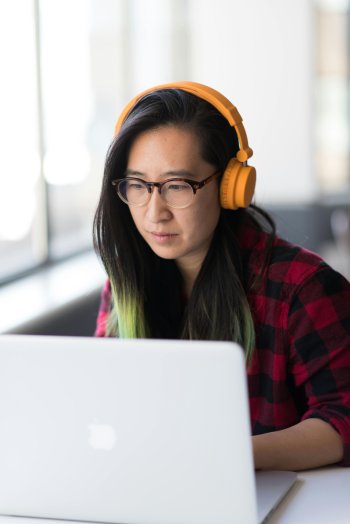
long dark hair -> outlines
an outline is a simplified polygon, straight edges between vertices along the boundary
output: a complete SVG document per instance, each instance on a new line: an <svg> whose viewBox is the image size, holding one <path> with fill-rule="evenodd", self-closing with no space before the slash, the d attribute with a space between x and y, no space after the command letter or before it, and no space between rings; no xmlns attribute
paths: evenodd
<svg viewBox="0 0 350 524"><path fill-rule="evenodd" d="M246 277L244 254L237 239L240 228L249 215L250 222L259 232L269 228L264 261L257 279L261 279L269 259L275 235L275 225L266 212L255 206L235 211L222 209L212 242L195 282L189 302L185 306L181 289L181 275L174 260L163 259L155 254L137 230L127 205L121 201L111 184L111 180L123 178L131 145L139 134L148 130L166 127L174 127L193 132L199 139L202 159L223 173L230 158L235 156L239 148L237 135L224 116L213 106L199 97L178 89L162 89L144 96L133 108L124 122L118 135L109 148L107 155L101 195L94 221L94 246L104 265L110 280L112 292L112 302L107 328L107 335L131 338L176 338L206 340L226 340L238 342L244 347L249 360L255 344L255 330L245 291Z"/></svg>

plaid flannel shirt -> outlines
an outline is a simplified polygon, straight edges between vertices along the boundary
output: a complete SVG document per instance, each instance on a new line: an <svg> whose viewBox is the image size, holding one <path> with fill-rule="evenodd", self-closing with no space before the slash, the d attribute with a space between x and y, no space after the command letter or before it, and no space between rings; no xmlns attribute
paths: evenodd
<svg viewBox="0 0 350 524"><path fill-rule="evenodd" d="M345 278L331 268L317 255L276 237L272 257L260 284L254 288L250 287L262 266L267 235L245 225L240 231L240 243L246 255L247 283L247 296L256 328L256 348L248 375L248 384L252 433L256 435L288 428L307 418L319 418L331 424L341 434L344 444L344 458L340 465L350 467L350 285ZM111 299L110 285L108 280L102 292L102 300L97 322L96 336L106 336L105 327Z"/></svg>

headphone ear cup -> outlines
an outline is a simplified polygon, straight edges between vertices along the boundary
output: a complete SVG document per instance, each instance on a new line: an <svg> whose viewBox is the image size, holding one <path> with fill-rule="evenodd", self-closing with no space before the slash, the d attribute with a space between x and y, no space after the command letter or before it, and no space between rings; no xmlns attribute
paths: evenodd
<svg viewBox="0 0 350 524"><path fill-rule="evenodd" d="M256 181L256 171L254 167L250 166L245 166L235 158L231 158L222 177L220 188L220 203L223 208L235 210L240 207L245 208L249 206L252 200L254 193Z"/></svg>

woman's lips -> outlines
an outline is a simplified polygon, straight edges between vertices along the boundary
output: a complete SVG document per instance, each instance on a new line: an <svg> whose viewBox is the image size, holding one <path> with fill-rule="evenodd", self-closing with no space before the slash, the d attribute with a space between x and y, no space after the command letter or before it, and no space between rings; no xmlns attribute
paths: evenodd
<svg viewBox="0 0 350 524"><path fill-rule="evenodd" d="M177 234L163 234L151 232L151 235L154 240L159 243L163 243L167 242L177 236Z"/></svg>

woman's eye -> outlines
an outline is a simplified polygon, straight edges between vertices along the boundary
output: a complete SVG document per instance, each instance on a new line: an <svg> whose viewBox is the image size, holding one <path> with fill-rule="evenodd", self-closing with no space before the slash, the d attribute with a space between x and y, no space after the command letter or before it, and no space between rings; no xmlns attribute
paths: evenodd
<svg viewBox="0 0 350 524"><path fill-rule="evenodd" d="M179 184L173 184L169 186L169 190L176 191L177 191L177 192L182 190L186 188L186 186Z"/></svg>
<svg viewBox="0 0 350 524"><path fill-rule="evenodd" d="M144 186L140 184L134 183L132 184L130 184L130 188L138 190L140 190L144 188Z"/></svg>

